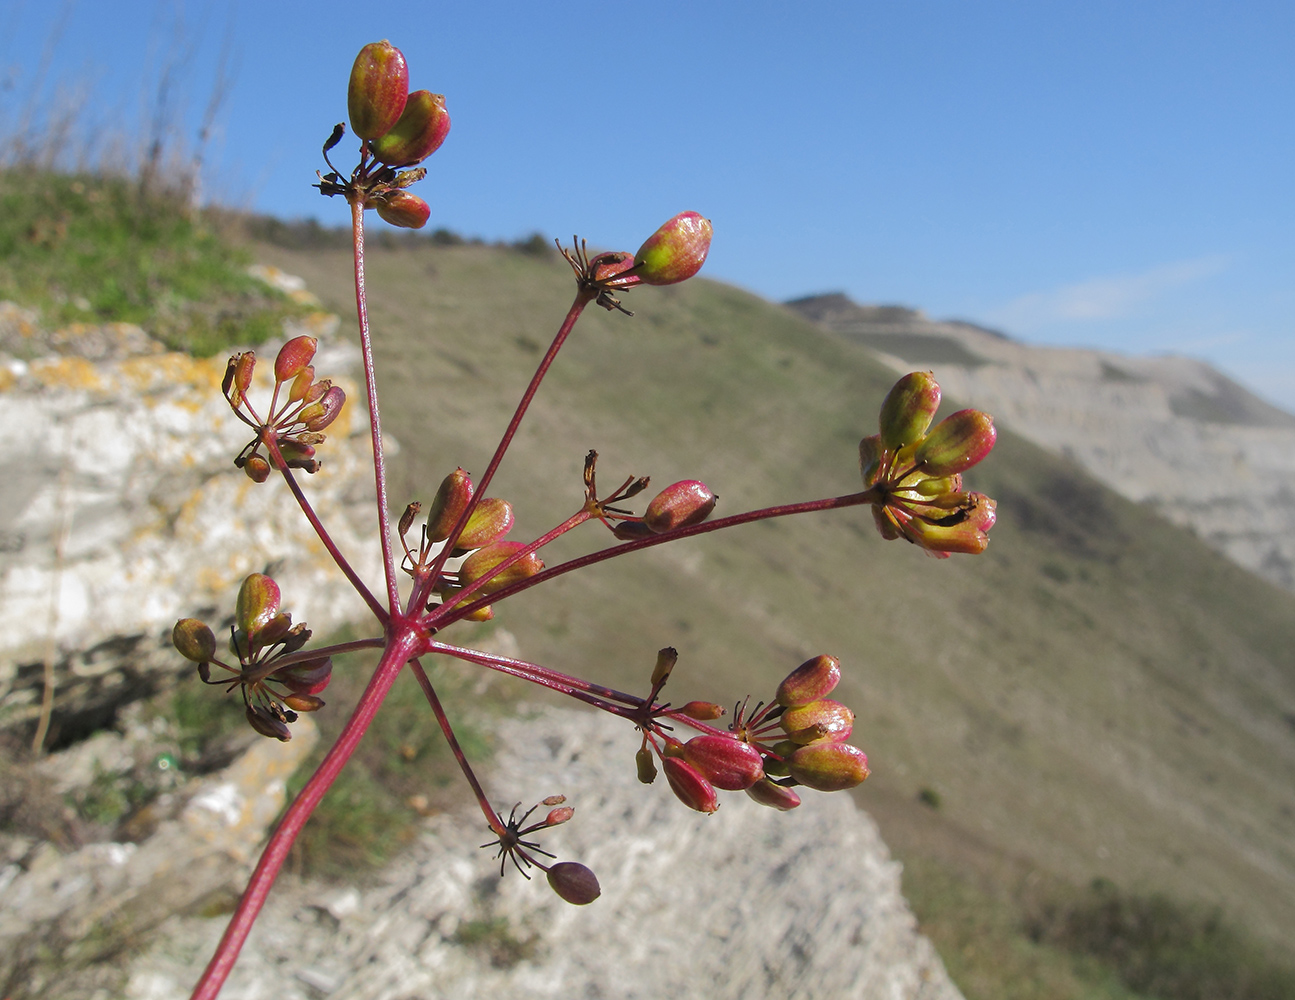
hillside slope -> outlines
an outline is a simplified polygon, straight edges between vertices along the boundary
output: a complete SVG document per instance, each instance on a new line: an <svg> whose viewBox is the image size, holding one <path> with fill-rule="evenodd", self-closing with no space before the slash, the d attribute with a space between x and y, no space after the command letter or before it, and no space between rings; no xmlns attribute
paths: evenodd
<svg viewBox="0 0 1295 1000"><path fill-rule="evenodd" d="M919 312L898 307L859 306L841 295L822 295L787 303L794 311L878 352L896 370L937 366L947 390L965 402L994 412L1002 423L1052 452L1069 456L1119 494L1147 504L1176 524L1186 526L1239 564L1289 589L1295 589L1295 417L1266 403L1204 362L1177 356L1136 357L1087 349L1032 346L968 323L931 321Z"/></svg>
<svg viewBox="0 0 1295 1000"><path fill-rule="evenodd" d="M843 659L843 695L860 713L856 731L874 763L874 776L858 793L897 855L918 870L930 858L1007 877L1084 884L1099 876L1128 889L1213 904L1274 942L1295 933L1295 668L1295 596L1251 575L1146 508L1114 494L1076 467L1007 432L972 484L1000 498L999 523L985 557L937 562L877 536L865 511L768 523L662 549L570 577L500 608L497 621L517 636L524 656L620 686L645 687L655 649L669 642L681 650L675 697L767 697L778 677L807 655L830 651ZM736 289L699 281L679 288L635 291L627 303L637 316L591 314L568 343L491 491L514 502L522 532L539 533L579 506L582 456L597 447L606 478L649 473L657 483L698 476L717 490L723 512L851 490L857 483L856 450L893 375L861 346ZM384 428L399 442L392 503L429 499L441 477L456 465L480 472L522 385L569 303L571 280L562 261L488 247L373 250L368 284L380 367ZM258 257L301 276L349 323L350 260L344 251L259 245ZM549 558L604 544L596 526Z"/></svg>

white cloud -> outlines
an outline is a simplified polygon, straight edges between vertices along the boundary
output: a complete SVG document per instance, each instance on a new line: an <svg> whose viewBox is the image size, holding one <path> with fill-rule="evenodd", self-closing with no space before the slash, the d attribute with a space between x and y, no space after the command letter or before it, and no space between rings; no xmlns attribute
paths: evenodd
<svg viewBox="0 0 1295 1000"><path fill-rule="evenodd" d="M1023 295L990 312L987 317L990 322L1012 330L1023 330L1056 323L1116 319L1129 316L1139 304L1156 298L1171 290L1210 277L1227 269L1231 260L1222 254L1203 257L1161 265L1139 273L1092 278L1059 288Z"/></svg>

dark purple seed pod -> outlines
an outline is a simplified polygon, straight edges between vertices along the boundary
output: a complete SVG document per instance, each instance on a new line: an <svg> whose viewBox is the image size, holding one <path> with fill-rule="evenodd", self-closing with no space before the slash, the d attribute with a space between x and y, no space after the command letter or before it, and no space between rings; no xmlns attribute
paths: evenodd
<svg viewBox="0 0 1295 1000"><path fill-rule="evenodd" d="M588 905L600 896L601 890L597 879L592 870L583 865L572 862L562 862L552 866L547 873L548 882L555 892L565 901L574 905Z"/></svg>
<svg viewBox="0 0 1295 1000"><path fill-rule="evenodd" d="M338 386L330 385L317 401L304 408L298 416L298 420L304 424L309 431L322 431L332 423L340 413L345 402L345 392Z"/></svg>
<svg viewBox="0 0 1295 1000"><path fill-rule="evenodd" d="M249 705L246 710L246 717L249 723L255 731L264 736L286 742L291 739L291 732L288 727L286 715L272 712L260 705ZM295 713L291 719L295 721Z"/></svg>

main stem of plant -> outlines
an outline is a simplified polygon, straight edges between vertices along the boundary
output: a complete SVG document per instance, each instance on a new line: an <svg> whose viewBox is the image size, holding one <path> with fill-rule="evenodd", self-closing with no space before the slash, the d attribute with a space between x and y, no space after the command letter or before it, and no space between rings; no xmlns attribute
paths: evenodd
<svg viewBox="0 0 1295 1000"><path fill-rule="evenodd" d="M355 709L332 748L288 809L261 856L217 949L192 994L192 1000L215 1000L228 976L265 900L297 837L312 813L355 750L385 697L405 664L426 649L426 637L422 631L408 621L393 621L388 644L378 665Z"/></svg>
<svg viewBox="0 0 1295 1000"><path fill-rule="evenodd" d="M386 641L383 655L357 705L334 745L286 812L262 854L219 945L192 994L193 1000L215 1000L228 976L264 902L299 833L356 748L404 665L428 650L428 633L415 619L402 617L391 537L379 409L364 282L363 202L352 200L352 217L356 302L370 416L378 512L389 612L385 613L370 595L369 604L385 627ZM329 536L316 518L311 522L323 539ZM304 504L308 516L313 512Z"/></svg>

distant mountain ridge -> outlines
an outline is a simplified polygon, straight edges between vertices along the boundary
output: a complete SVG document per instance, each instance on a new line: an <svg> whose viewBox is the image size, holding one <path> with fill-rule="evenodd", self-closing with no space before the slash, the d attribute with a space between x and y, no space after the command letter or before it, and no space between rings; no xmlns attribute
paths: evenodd
<svg viewBox="0 0 1295 1000"><path fill-rule="evenodd" d="M840 293L795 299L785 305L803 317L873 349L894 369L934 368L948 398L992 412L997 419L1034 443L1070 458L1122 495L1148 504L1175 523L1188 528L1237 563L1286 588L1295 590L1295 416L1267 403L1204 362L1179 356L1138 357L1103 351L1026 345L994 330L959 321L933 321L918 310L897 306L859 305Z"/></svg>

